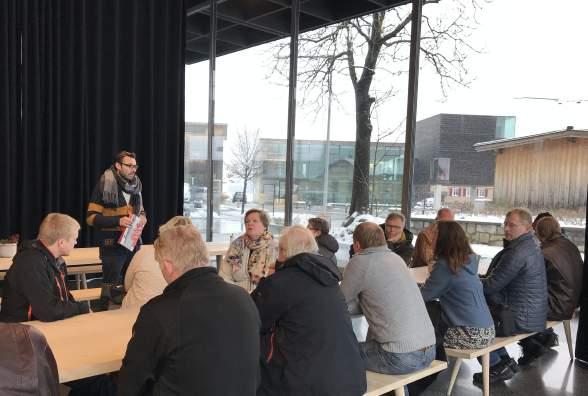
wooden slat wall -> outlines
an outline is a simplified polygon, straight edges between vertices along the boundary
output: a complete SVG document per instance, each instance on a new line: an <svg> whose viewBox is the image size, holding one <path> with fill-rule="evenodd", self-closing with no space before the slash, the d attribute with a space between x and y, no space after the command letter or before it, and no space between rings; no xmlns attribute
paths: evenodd
<svg viewBox="0 0 588 396"><path fill-rule="evenodd" d="M575 208L585 206L588 181L588 139L577 138L573 140L569 139L547 140L542 142L502 149L497 155L496 160L495 189L495 200L515 206L521 206L537 208Z"/></svg>

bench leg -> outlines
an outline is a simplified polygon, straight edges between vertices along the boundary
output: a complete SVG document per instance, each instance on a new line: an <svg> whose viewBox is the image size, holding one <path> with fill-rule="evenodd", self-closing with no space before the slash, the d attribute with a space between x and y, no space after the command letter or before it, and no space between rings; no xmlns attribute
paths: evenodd
<svg viewBox="0 0 588 396"><path fill-rule="evenodd" d="M452 369L450 381L449 386L447 393L447 396L450 396L454 385L462 362L462 358L457 358Z"/></svg>
<svg viewBox="0 0 588 396"><path fill-rule="evenodd" d="M405 396L404 387L405 386L401 386L401 387L394 390L395 396Z"/></svg>
<svg viewBox="0 0 588 396"><path fill-rule="evenodd" d="M86 274L84 273L81 274L81 279L82 287L83 289L87 289L87 281ZM79 290L79 287L78 288Z"/></svg>
<svg viewBox="0 0 588 396"><path fill-rule="evenodd" d="M571 331L571 321L569 320L563 320L563 322L568 348L570 359L570 360L574 360L573 345L573 343Z"/></svg>
<svg viewBox="0 0 588 396"><path fill-rule="evenodd" d="M482 355L482 361L483 383L483 394L484 396L488 396L490 395L489 390L489 375L490 361L490 357L489 353L485 353L487 354Z"/></svg>
<svg viewBox="0 0 588 396"><path fill-rule="evenodd" d="M77 290L80 290L80 274L76 274L75 277L76 281L76 284Z"/></svg>

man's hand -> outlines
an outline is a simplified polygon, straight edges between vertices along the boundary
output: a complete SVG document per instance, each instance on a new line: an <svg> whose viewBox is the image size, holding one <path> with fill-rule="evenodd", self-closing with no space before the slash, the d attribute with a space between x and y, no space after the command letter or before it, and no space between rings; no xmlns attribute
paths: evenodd
<svg viewBox="0 0 588 396"><path fill-rule="evenodd" d="M128 227L132 222L132 216L128 215L130 216L121 217L119 220L119 225L122 227Z"/></svg>
<svg viewBox="0 0 588 396"><path fill-rule="evenodd" d="M143 228L146 224L147 223L147 219L145 215L140 215L139 225Z"/></svg>

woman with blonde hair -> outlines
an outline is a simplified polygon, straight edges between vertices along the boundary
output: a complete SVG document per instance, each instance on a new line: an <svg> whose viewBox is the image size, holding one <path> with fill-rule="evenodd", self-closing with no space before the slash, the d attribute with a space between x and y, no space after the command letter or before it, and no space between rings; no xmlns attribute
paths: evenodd
<svg viewBox="0 0 588 396"><path fill-rule="evenodd" d="M254 289L261 279L268 276L274 272L277 253L277 245L272 235L268 230L269 224L269 218L265 211L258 209L249 209L244 216L244 221L246 229L245 233L232 241L220 267L219 274L225 281L238 285L249 291Z"/></svg>

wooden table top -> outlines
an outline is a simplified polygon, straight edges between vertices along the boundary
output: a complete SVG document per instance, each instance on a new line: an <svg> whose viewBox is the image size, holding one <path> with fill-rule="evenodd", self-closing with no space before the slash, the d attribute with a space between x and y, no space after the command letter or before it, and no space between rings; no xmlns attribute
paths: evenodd
<svg viewBox="0 0 588 396"><path fill-rule="evenodd" d="M36 321L26 322L26 324L33 326L44 334L55 357L59 373L59 379L61 383L116 371L120 369L127 345L132 335L132 327L136 320L139 309L119 309L81 315L71 318L50 323Z"/></svg>
<svg viewBox="0 0 588 396"><path fill-rule="evenodd" d="M417 284L424 284L429 275L428 267L417 267L415 268L411 268L409 269ZM489 264L480 264L478 268L478 274L483 275L487 272Z"/></svg>
<svg viewBox="0 0 588 396"><path fill-rule="evenodd" d="M90 247L86 248L74 248L69 256L64 256L64 259L68 267L81 266L85 266L98 264L102 263L99 257L99 251L98 247ZM221 256L225 254L229 246L229 242L207 242L206 245L210 256ZM8 271L12 263L12 258L0 258L0 272Z"/></svg>

